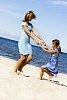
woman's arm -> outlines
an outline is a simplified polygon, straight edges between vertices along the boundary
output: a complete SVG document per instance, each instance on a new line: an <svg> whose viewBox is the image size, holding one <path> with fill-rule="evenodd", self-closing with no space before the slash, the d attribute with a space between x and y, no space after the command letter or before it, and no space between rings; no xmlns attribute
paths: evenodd
<svg viewBox="0 0 67 100"><path fill-rule="evenodd" d="M26 25L25 25L22 27L27 34L35 41L35 43L39 45L39 41L34 37L28 29Z"/></svg>
<svg viewBox="0 0 67 100"><path fill-rule="evenodd" d="M40 35L38 34L34 28L32 28L32 31L36 37L40 39L42 42L43 43L46 45L45 41L44 41Z"/></svg>

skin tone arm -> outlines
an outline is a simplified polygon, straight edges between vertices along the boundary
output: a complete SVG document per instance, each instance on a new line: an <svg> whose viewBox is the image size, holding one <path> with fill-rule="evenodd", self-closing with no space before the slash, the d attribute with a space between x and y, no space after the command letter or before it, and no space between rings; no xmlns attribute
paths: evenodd
<svg viewBox="0 0 67 100"><path fill-rule="evenodd" d="M33 27L32 31L36 37L40 39L42 42L43 43L46 45L46 44L42 38L36 31Z"/></svg>
<svg viewBox="0 0 67 100"><path fill-rule="evenodd" d="M41 48L46 52L50 53L54 53L55 55L56 51L57 50L52 50L48 48L49 49L45 49L42 45Z"/></svg>
<svg viewBox="0 0 67 100"><path fill-rule="evenodd" d="M23 28L26 33L34 40L36 44L39 44L39 41L35 39L35 38L28 29L26 25L24 25Z"/></svg>
<svg viewBox="0 0 67 100"><path fill-rule="evenodd" d="M42 42L43 46L46 46L46 48L50 48L48 46L42 38L36 31L33 27L32 31L36 37L40 39Z"/></svg>

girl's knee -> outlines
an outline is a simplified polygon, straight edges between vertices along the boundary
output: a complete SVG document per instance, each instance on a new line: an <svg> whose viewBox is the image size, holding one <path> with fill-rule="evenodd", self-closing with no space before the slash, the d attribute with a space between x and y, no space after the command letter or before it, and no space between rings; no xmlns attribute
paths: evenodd
<svg viewBox="0 0 67 100"><path fill-rule="evenodd" d="M45 70L44 69L44 66L41 66L41 71Z"/></svg>
<svg viewBox="0 0 67 100"><path fill-rule="evenodd" d="M41 66L41 69L45 68L43 67L45 66Z"/></svg>

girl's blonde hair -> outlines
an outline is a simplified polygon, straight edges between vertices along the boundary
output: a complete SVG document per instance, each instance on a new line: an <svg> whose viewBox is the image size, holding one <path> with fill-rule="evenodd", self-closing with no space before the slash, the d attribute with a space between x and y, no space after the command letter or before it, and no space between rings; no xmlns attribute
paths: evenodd
<svg viewBox="0 0 67 100"><path fill-rule="evenodd" d="M25 16L23 21L25 22L29 21L29 17L30 15L32 19L36 19L36 16L33 11L28 11Z"/></svg>
<svg viewBox="0 0 67 100"><path fill-rule="evenodd" d="M61 53L60 41L58 39L54 39L53 41L52 39L53 44L57 47L55 48L58 48L59 53Z"/></svg>

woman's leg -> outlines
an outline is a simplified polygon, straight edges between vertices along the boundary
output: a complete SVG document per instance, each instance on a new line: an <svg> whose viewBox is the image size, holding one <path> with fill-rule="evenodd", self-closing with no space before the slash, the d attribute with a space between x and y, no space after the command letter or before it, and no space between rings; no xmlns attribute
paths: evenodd
<svg viewBox="0 0 67 100"><path fill-rule="evenodd" d="M26 56L25 55L21 55L20 59L18 60L14 69L14 73L15 71L17 74L17 70L21 67L19 66L22 66L23 62L26 60Z"/></svg>
<svg viewBox="0 0 67 100"><path fill-rule="evenodd" d="M28 56L19 68L18 70L21 71L24 66L29 63L32 59L32 55L28 55Z"/></svg>

